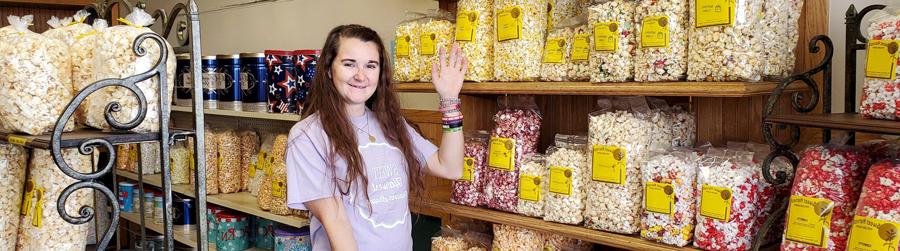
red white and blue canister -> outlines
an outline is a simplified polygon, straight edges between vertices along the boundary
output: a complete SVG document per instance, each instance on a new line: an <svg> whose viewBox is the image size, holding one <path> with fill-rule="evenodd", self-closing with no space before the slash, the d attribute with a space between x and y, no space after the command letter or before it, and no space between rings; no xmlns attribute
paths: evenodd
<svg viewBox="0 0 900 251"><path fill-rule="evenodd" d="M322 50L298 50L294 52L296 59L295 66L297 78L300 82L298 89L297 95L295 99L298 104L298 112L302 111L305 102L308 98L309 91L315 74L315 70L320 52Z"/></svg>
<svg viewBox="0 0 900 251"><path fill-rule="evenodd" d="M118 192L119 194L118 199L119 205L119 209L124 212L132 212L134 207L133 206L134 196L135 184L127 182L119 182L119 188Z"/></svg>
<svg viewBox="0 0 900 251"><path fill-rule="evenodd" d="M296 99L298 90L298 80L296 79L294 54L290 51L265 50L268 81L268 112L273 113L296 113L298 110Z"/></svg>

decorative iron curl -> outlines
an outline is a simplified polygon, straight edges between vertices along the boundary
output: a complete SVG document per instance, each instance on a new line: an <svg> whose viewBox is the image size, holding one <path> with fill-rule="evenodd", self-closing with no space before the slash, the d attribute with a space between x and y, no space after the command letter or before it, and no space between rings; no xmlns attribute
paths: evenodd
<svg viewBox="0 0 900 251"><path fill-rule="evenodd" d="M863 17L872 11L877 10L883 9L887 6L878 4L867 6L857 13L855 5L851 5L846 13L847 25L851 22L855 23L854 31L847 31L849 32L853 32L855 37L858 42L863 44L864 47L868 40L863 36L862 31L861 22Z"/></svg>
<svg viewBox="0 0 900 251"><path fill-rule="evenodd" d="M77 190L90 188L102 192L110 202L117 201L117 198L111 190L101 183L94 182L92 179L71 184L62 191L60 196L57 200L57 210L61 217L61 218L70 223L76 225L84 224L92 220L95 216L95 210L89 206L82 206L79 210L79 216L72 216L67 213L65 205L68 199ZM105 250L113 235L118 227L118 220L112 220L109 227L106 231L103 238L99 244L97 250ZM118 205L112 207L112 219L118 219L120 213Z"/></svg>

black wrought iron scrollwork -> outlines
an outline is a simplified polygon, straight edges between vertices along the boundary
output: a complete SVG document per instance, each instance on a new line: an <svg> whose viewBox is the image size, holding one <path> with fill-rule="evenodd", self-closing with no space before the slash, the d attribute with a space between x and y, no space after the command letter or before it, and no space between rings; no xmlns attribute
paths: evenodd
<svg viewBox="0 0 900 251"><path fill-rule="evenodd" d="M187 29L188 23L184 21L178 21L178 16L186 16L191 11L185 3L176 3L173 7L170 12L163 9L157 9L152 12L148 11L157 23L161 24L162 30L158 31L158 34L161 34L163 38L167 38L175 31L176 36L174 41L176 42L174 47L188 46L189 42L189 35L184 33ZM88 5L84 9L92 13L101 18L109 20L112 16L114 7L123 7L129 14L134 7L142 8L146 8L146 2L140 1L135 4L128 0L105 0L100 2ZM121 17L126 15L120 13Z"/></svg>

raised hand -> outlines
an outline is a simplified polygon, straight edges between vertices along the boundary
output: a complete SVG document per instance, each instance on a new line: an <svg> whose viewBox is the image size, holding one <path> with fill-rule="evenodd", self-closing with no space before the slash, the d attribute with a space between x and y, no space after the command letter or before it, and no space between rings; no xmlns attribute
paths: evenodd
<svg viewBox="0 0 900 251"><path fill-rule="evenodd" d="M458 98L468 66L466 57L456 43L454 43L448 56L446 49L442 47L439 50L439 59L437 63L432 65L432 81L439 96L443 99L454 98Z"/></svg>

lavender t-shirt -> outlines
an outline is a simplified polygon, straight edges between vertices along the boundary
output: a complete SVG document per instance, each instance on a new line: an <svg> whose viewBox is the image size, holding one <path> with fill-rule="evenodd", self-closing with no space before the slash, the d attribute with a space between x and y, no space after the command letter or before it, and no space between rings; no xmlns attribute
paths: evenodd
<svg viewBox="0 0 900 251"><path fill-rule="evenodd" d="M400 150L392 145L388 144L373 114L369 111L363 116L351 118L357 138L359 150L368 179L369 202L365 198L359 181L354 182L349 195L343 196L335 185L334 178L336 174L338 180L346 180L347 166L345 160L339 156L335 157L334 174L328 164L328 153L331 147L328 138L325 134L318 114L311 116L294 125L290 132L286 157L287 169L287 204L290 208L306 210L305 202L331 197L341 197L356 241L360 250L412 250L411 229L411 220L408 204L408 194L409 183L406 166L402 164L405 160ZM437 151L437 147L428 141L407 125L406 129L409 133L417 159L424 166L427 159ZM314 251L331 250L327 234L321 223L315 216L311 215L310 231ZM367 132L376 138L376 142L371 144ZM343 191L347 191L345 182Z"/></svg>

